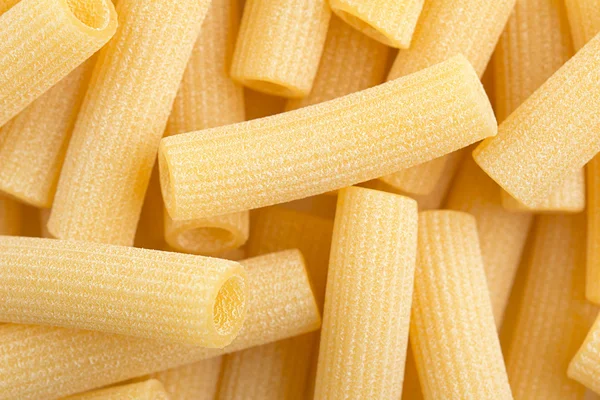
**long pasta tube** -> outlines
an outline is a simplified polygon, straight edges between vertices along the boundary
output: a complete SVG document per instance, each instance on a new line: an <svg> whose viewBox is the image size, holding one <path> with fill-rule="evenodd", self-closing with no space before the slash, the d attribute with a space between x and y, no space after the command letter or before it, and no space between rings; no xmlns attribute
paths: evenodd
<svg viewBox="0 0 600 400"><path fill-rule="evenodd" d="M120 0L117 6L120 24L114 38L100 52L89 87L75 126L59 182L48 227L53 235L61 239L74 239L113 244L132 245L144 198L159 142L164 130L174 98L209 4L209 0L187 0L174 2L131 0Z"/></svg>
<svg viewBox="0 0 600 400"><path fill-rule="evenodd" d="M584 295L584 276L585 219L582 215L570 216L565 215L555 216L542 215L537 218L535 226L535 235L530 257L524 293L509 352L506 358L509 378L515 398L523 399L534 398L570 400L584 399L585 387L567 377L568 363L583 341L597 314L598 308L586 302Z"/></svg>
<svg viewBox="0 0 600 400"><path fill-rule="evenodd" d="M470 155L463 163L456 177L445 205L448 209L471 213L476 219L482 258L493 311L497 327L501 325L505 311L533 217L530 213L512 213L502 208L501 195L501 190L476 164Z"/></svg>
<svg viewBox="0 0 600 400"><path fill-rule="evenodd" d="M322 193L372 179L464 147L482 138L496 134L496 123L489 102L473 69L461 55L410 76L320 104L271 117L215 129L178 135L163 139L159 154L162 193L167 210L173 219L198 218L256 208ZM222 181L230 182L227 188L223 187Z"/></svg>
<svg viewBox="0 0 600 400"><path fill-rule="evenodd" d="M600 5L594 0L565 0L566 8L571 30L572 39L576 49L579 50L600 31Z"/></svg>
<svg viewBox="0 0 600 400"><path fill-rule="evenodd" d="M10 197L0 194L0 235L18 236L21 232L22 210L22 205Z"/></svg>
<svg viewBox="0 0 600 400"><path fill-rule="evenodd" d="M252 89L269 94L286 97L303 97L309 94L318 68L324 45L331 13L327 0L247 0L233 57L231 68L231 75L233 79Z"/></svg>
<svg viewBox="0 0 600 400"><path fill-rule="evenodd" d="M162 383L154 378L149 380L97 390L77 395L67 397L63 400L122 400L126 399L131 400L178 400L169 396Z"/></svg>
<svg viewBox="0 0 600 400"><path fill-rule="evenodd" d="M219 377L221 372L222 362L222 356L213 358L171 369L150 375L150 377L160 381L169 395L170 400L213 400L217 393Z"/></svg>
<svg viewBox="0 0 600 400"><path fill-rule="evenodd" d="M527 206L533 208L548 197L553 189L560 186L571 173L584 166L600 149L600 136L596 129L600 122L600 115L596 112L600 104L600 60L597 56L600 52L600 35L591 41L553 75L525 101L500 125L498 136L492 140L486 140L475 149L473 156L482 169L514 197Z"/></svg>
<svg viewBox="0 0 600 400"><path fill-rule="evenodd" d="M244 321L246 308L246 273L237 262L149 250L82 242L0 236L0 292L3 299L0 309L0 322L45 324L129 335L211 347L225 347L236 337Z"/></svg>
<svg viewBox="0 0 600 400"><path fill-rule="evenodd" d="M315 399L380 398L397 399L401 397L408 336L417 242L417 203L413 200L402 196L356 187L340 190L334 228L315 390Z"/></svg>
<svg viewBox="0 0 600 400"><path fill-rule="evenodd" d="M114 35L117 25L117 16L110 0L22 0L0 16L0 72L0 127L7 122L101 48Z"/></svg>
<svg viewBox="0 0 600 400"><path fill-rule="evenodd" d="M171 368L191 363L313 331L320 327L320 317L309 283L301 254L296 249L246 260L242 262L248 273L249 298L247 318L241 331L233 343L222 349L211 349L83 330L12 324L0 325L0 388L0 400L18 399L23 400L54 399ZM39 378L32 382L32 374Z"/></svg>
<svg viewBox="0 0 600 400"><path fill-rule="evenodd" d="M453 211L428 211L419 214L418 252L411 324L411 344L425 400L426 399L456 398L499 399L512 399L505 367L497 334L479 246L475 218L465 213Z"/></svg>

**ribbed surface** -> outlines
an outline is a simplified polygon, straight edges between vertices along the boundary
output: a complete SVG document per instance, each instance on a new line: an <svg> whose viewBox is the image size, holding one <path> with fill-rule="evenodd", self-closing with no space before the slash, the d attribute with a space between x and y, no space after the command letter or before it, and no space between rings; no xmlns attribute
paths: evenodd
<svg viewBox="0 0 600 400"><path fill-rule="evenodd" d="M118 4L119 27L113 40L100 52L87 95L81 108L62 171L49 224L49 230L58 238L127 245L132 244L156 153L177 90L209 4L209 0L184 0L175 2L132 0L120 0Z"/></svg>
<svg viewBox="0 0 600 400"><path fill-rule="evenodd" d="M445 205L449 209L467 212L473 215L476 220L482 258L494 316L497 326L500 326L525 244L532 220L532 215L528 213L512 213L502 208L501 195L501 189L480 169L469 155L465 160L456 177Z"/></svg>
<svg viewBox="0 0 600 400"><path fill-rule="evenodd" d="M138 224L134 241L134 247L159 250L167 250L167 246L164 236L164 221L163 214L164 206L160 187L160 183L157 164L155 164L151 176L145 196Z"/></svg>
<svg viewBox="0 0 600 400"><path fill-rule="evenodd" d="M363 188L351 187L340 191L334 228L315 391L315 399L397 399L401 397L408 337L417 241L417 204L413 199Z"/></svg>
<svg viewBox="0 0 600 400"><path fill-rule="evenodd" d="M106 0L23 0L0 16L0 127L7 122L87 59L110 39L116 31L117 17L111 2Z"/></svg>
<svg viewBox="0 0 600 400"><path fill-rule="evenodd" d="M430 211L419 214L418 254L411 324L411 343L423 392L424 399L512 399L493 316L478 240L476 222L469 214L453 211Z"/></svg>
<svg viewBox="0 0 600 400"><path fill-rule="evenodd" d="M320 104L271 117L225 127L179 135L163 139L159 155L162 192L169 215L175 219L206 217L260 207L314 195L372 179L440 156L468 145L478 140L496 134L496 123L489 102L473 69L463 57L457 56L448 61L407 77Z"/></svg>
<svg viewBox="0 0 600 400"><path fill-rule="evenodd" d="M286 106L286 110L292 110L319 103L372 87L383 82L390 48L360 33L335 16L332 16L329 26L322 56L312 89L309 95L301 99L295 99L289 100Z"/></svg>
<svg viewBox="0 0 600 400"><path fill-rule="evenodd" d="M143 382L134 383L99 390L68 397L63 400L178 400L175 397L169 396L162 383L154 378Z"/></svg>
<svg viewBox="0 0 600 400"><path fill-rule="evenodd" d="M0 321L18 323L32 323L94 330L213 347L222 347L232 342L243 323L246 306L246 274L238 263L224 260L125 247L35 238L15 238L6 236L0 238L0 296L3 300L0 306Z"/></svg>
<svg viewBox="0 0 600 400"><path fill-rule="evenodd" d="M15 236L21 234L21 225L22 205L16 201L0 193L0 235L8 235Z"/></svg>
<svg viewBox="0 0 600 400"><path fill-rule="evenodd" d="M246 120L251 120L273 115L283 112L287 101L286 99L282 97L274 96L259 92L246 88L244 90Z"/></svg>
<svg viewBox="0 0 600 400"><path fill-rule="evenodd" d="M580 348L570 363L568 369L568 374L569 378L573 379L600 394L600 318L597 318Z"/></svg>
<svg viewBox="0 0 600 400"><path fill-rule="evenodd" d="M331 13L326 0L247 0L245 6L239 34L231 67L231 75L234 79L255 90L285 97L303 97L309 94L318 68L326 36Z"/></svg>
<svg viewBox="0 0 600 400"><path fill-rule="evenodd" d="M217 391L222 362L222 357L215 357L210 359L164 371L151 375L151 377L160 381L169 395L169 400L214 400Z"/></svg>
<svg viewBox="0 0 600 400"><path fill-rule="evenodd" d="M600 4L595 0L565 0L568 17L570 23L572 39L576 50L580 49L600 31Z"/></svg>
<svg viewBox="0 0 600 400"><path fill-rule="evenodd" d="M474 152L475 159L480 166L509 193L527 206L534 207L548 197L553 189L564 182L569 175L586 164L600 149L600 134L597 128L600 124L600 115L597 111L600 106L600 35L584 47L525 101L500 125L498 136L479 145Z"/></svg>
<svg viewBox="0 0 600 400"><path fill-rule="evenodd" d="M512 389L516 399L574 400L583 399L585 388L567 377L567 365L583 341L599 309L585 302L584 291L585 265L584 261L585 231L585 218L581 216L541 216L536 219L535 238L529 263L529 269L520 311L507 358L507 367Z"/></svg>
<svg viewBox="0 0 600 400"><path fill-rule="evenodd" d="M10 325L0 325L0 400L49 400L118 382L209 358L313 331L319 328L320 318L307 278L301 254L296 251L286 251L248 260L242 262L248 272L249 297L247 318L240 333L231 345L223 349L209 349L96 332L36 326Z"/></svg>
<svg viewBox="0 0 600 400"><path fill-rule="evenodd" d="M393 174L384 176L380 178L382 182L398 190L409 194L410 195L423 196L428 195L440 186L439 182L444 175L448 161L448 157L442 156L430 161L400 171Z"/></svg>

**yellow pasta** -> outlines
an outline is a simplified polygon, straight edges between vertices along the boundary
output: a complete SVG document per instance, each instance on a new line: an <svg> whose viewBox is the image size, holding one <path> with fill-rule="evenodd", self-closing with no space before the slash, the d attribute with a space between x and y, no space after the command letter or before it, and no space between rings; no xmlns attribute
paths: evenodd
<svg viewBox="0 0 600 400"><path fill-rule="evenodd" d="M498 137L490 140L486 140L476 148L473 154L476 161L484 170L510 194L528 207L534 208L548 197L553 189L560 186L571 173L584 166L600 149L600 136L595 131L600 122L600 115L597 111L600 106L600 91L598 87L600 80L600 36L596 36L525 101L500 125Z"/></svg>
<svg viewBox="0 0 600 400"><path fill-rule="evenodd" d="M509 378L515 398L520 399L537 398L551 400L572 400L584 399L585 387L567 377L568 363L583 341L587 332L592 325L598 309L585 301L584 290L585 219L582 215L572 216L541 216L536 219L535 233L522 302L506 360Z"/></svg>
<svg viewBox="0 0 600 400"><path fill-rule="evenodd" d="M407 346L417 242L417 205L414 200L401 196L363 188L351 187L340 191L334 229L315 389L315 399L397 399L401 397Z"/></svg>
<svg viewBox="0 0 600 400"><path fill-rule="evenodd" d="M159 153L161 185L166 207L172 219L199 218L256 208L322 193L372 179L459 149L496 132L496 123L489 102L475 73L463 56L457 56L445 62L404 78L320 104L271 117L226 127L178 135L163 139ZM230 183L224 188L223 181Z"/></svg>
<svg viewBox="0 0 600 400"><path fill-rule="evenodd" d="M331 220L334 220L337 202L337 189L334 194L330 192L293 201L281 204L281 206L290 209L299 211Z"/></svg>
<svg viewBox="0 0 600 400"><path fill-rule="evenodd" d="M51 400L144 375L218 356L313 331L320 327L320 317L309 283L301 254L296 249L250 259L242 262L248 272L249 297L247 318L241 331L232 344L222 349L212 349L89 331L29 325L0 324L0 400Z"/></svg>
<svg viewBox="0 0 600 400"><path fill-rule="evenodd" d="M19 236L32 237L39 238L42 233L41 228L40 213L40 209L24 204L22 204L21 213L21 227L20 231Z"/></svg>
<svg viewBox="0 0 600 400"><path fill-rule="evenodd" d="M286 99L282 97L274 96L259 92L246 88L244 90L246 120L251 120L273 115L283 112L286 104Z"/></svg>
<svg viewBox="0 0 600 400"><path fill-rule="evenodd" d="M21 0L0 0L0 15L7 11L20 1Z"/></svg>
<svg viewBox="0 0 600 400"><path fill-rule="evenodd" d="M401 400L423 400L423 396L419 380L418 373L411 346L409 342L406 361L402 395Z"/></svg>
<svg viewBox="0 0 600 400"><path fill-rule="evenodd" d="M570 23L572 39L576 49L579 50L600 31L600 4L594 0L565 0L568 18Z"/></svg>
<svg viewBox="0 0 600 400"><path fill-rule="evenodd" d="M301 99L290 99L286 105L286 110L292 110L319 103L372 87L383 82L388 56L390 52L388 47L360 33L334 15L330 22L322 56L312 89L309 95Z"/></svg>
<svg viewBox="0 0 600 400"><path fill-rule="evenodd" d="M445 207L452 210L468 212L476 218L480 248L494 316L497 326L500 327L508 301L532 220L532 215L528 213L512 213L502 208L501 195L501 190L476 164L469 155L463 163L457 175L449 194Z"/></svg>
<svg viewBox="0 0 600 400"><path fill-rule="evenodd" d="M209 359L153 374L150 377L160 381L169 395L170 400L213 400L217 392L222 363L222 356Z"/></svg>
<svg viewBox="0 0 600 400"><path fill-rule="evenodd" d="M132 383L98 390L68 397L63 400L177 400L169 396L162 383L155 379L151 379L142 382Z"/></svg>
<svg viewBox="0 0 600 400"><path fill-rule="evenodd" d="M426 196L433 192L438 186L445 173L448 161L448 157L444 155L435 159L395 173L381 177L380 180L384 183L399 191L412 195L419 196ZM433 179L423 179L424 176L431 177Z"/></svg>
<svg viewBox="0 0 600 400"><path fill-rule="evenodd" d="M332 11L349 24L364 34L380 42L392 47L406 49L410 46L411 40L420 14L423 7L424 0L380 0L376 1L360 0L330 0Z"/></svg>
<svg viewBox="0 0 600 400"><path fill-rule="evenodd" d="M303 97L309 94L317 71L325 40L331 12L326 0L247 0L231 65L231 75L233 79L252 89L269 94L286 97Z"/></svg>
<svg viewBox="0 0 600 400"><path fill-rule="evenodd" d="M144 200L134 240L134 247L158 250L167 250L168 247L165 241L164 234L164 223L163 210L164 206L160 189L160 184L157 164L153 169Z"/></svg>
<svg viewBox="0 0 600 400"><path fill-rule="evenodd" d="M568 374L569 378L573 379L600 394L600 384L598 378L600 375L600 360L599 356L600 338L600 317L598 317L586 337L583 343L570 363L568 369Z"/></svg>
<svg viewBox="0 0 600 400"><path fill-rule="evenodd" d="M0 16L0 52L3 56L0 60L0 126L4 125L37 98L57 83L104 45L114 35L117 25L117 16L110 0L22 0Z"/></svg>
<svg viewBox="0 0 600 400"><path fill-rule="evenodd" d="M81 108L65 160L48 225L49 231L59 239L74 239L113 244L132 245L144 198L159 142L164 130L174 98L210 0L186 0L174 2L130 0L120 0L117 6L120 24L114 39L100 52L86 97Z"/></svg>
<svg viewBox="0 0 600 400"><path fill-rule="evenodd" d="M424 399L512 399L493 316L478 240L475 218L465 213L453 211L428 211L419 214L418 252L411 324L411 344L423 392Z"/></svg>
<svg viewBox="0 0 600 400"><path fill-rule="evenodd" d="M50 214L50 210L48 209L39 209L39 213L40 233L40 237L45 238L53 238L51 234L48 232L47 227L47 222L49 218Z"/></svg>
<svg viewBox="0 0 600 400"><path fill-rule="evenodd" d="M15 236L19 235L21 231L22 213L22 205L11 197L8 197L0 193L0 235L8 235Z"/></svg>

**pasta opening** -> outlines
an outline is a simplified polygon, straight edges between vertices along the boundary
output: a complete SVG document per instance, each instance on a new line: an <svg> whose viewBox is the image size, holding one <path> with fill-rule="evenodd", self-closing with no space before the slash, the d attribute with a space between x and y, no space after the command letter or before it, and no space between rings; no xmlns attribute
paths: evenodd
<svg viewBox="0 0 600 400"><path fill-rule="evenodd" d="M240 276L233 276L226 281L220 289L216 297L213 309L213 320L215 329L220 336L228 336L237 332L235 332L241 325L240 321L244 318L246 305L245 286L244 281Z"/></svg>
<svg viewBox="0 0 600 400"><path fill-rule="evenodd" d="M370 37L380 42L389 46L396 47L399 45L395 42L390 40L388 36L364 20L352 14L341 9L334 9L335 14L341 19L348 24L357 30Z"/></svg>
<svg viewBox="0 0 600 400"><path fill-rule="evenodd" d="M306 94L301 90L297 88L284 85L269 81L257 79L244 79L242 82L243 85L257 91L273 95L278 96L289 98L297 98L304 97Z"/></svg>
<svg viewBox="0 0 600 400"><path fill-rule="evenodd" d="M198 228L186 230L180 233L177 237L178 245L183 249L199 254L212 254L231 249L235 247L237 243L237 237L235 233L225 228L213 227L198 227Z"/></svg>
<svg viewBox="0 0 600 400"><path fill-rule="evenodd" d="M74 17L88 28L95 30L103 30L108 27L112 20L111 10L112 4L108 4L109 0L66 0L68 8Z"/></svg>

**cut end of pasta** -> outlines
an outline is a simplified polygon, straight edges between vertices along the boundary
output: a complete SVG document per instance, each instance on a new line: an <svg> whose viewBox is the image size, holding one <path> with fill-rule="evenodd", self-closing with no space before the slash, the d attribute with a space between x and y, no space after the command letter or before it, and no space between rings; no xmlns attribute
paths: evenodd
<svg viewBox="0 0 600 400"><path fill-rule="evenodd" d="M171 170L168 160L165 154L165 148L162 142L158 154L159 174L160 186L165 208L171 219L176 213L176 200L173 194Z"/></svg>
<svg viewBox="0 0 600 400"><path fill-rule="evenodd" d="M218 227L200 227L181 232L176 239L180 247L199 254L206 254L218 252L231 249L235 247L237 236L227 229Z"/></svg>
<svg viewBox="0 0 600 400"><path fill-rule="evenodd" d="M66 7L66 10L76 23L76 25L89 34L105 36L107 31L115 33L117 26L117 15L112 2L109 0L61 0Z"/></svg>
<svg viewBox="0 0 600 400"><path fill-rule="evenodd" d="M292 86L280 83L259 79L246 79L238 77L233 78L246 87L266 94L288 98L301 98L307 96L310 91L303 90L302 88Z"/></svg>
<svg viewBox="0 0 600 400"><path fill-rule="evenodd" d="M397 41L392 39L388 35L366 21L341 8L338 8L332 5L332 10L338 17L351 26L362 33L382 43L391 47L405 49L409 48L410 44L410 41Z"/></svg>
<svg viewBox="0 0 600 400"><path fill-rule="evenodd" d="M228 278L220 288L215 299L212 316L215 332L222 337L222 345L224 346L230 343L237 335L243 324L246 313L246 287L244 278L239 275L235 275Z"/></svg>

